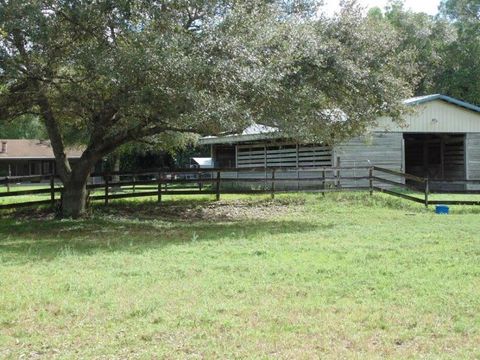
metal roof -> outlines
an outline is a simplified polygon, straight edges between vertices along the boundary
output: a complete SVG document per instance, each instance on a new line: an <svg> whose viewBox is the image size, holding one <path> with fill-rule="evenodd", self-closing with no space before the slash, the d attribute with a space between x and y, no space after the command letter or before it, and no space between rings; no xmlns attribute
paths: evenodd
<svg viewBox="0 0 480 360"><path fill-rule="evenodd" d="M405 100L404 103L408 105L416 105L425 103L437 100L442 100L461 107L480 113L480 107L445 95L439 94L430 95L415 97Z"/></svg>
<svg viewBox="0 0 480 360"><path fill-rule="evenodd" d="M248 141L263 140L269 138L273 138L279 135L278 129L276 128L263 125L259 124L253 124L245 129L241 134L237 134L221 136L210 136L204 137L200 139L199 144L203 145L207 145L221 143L232 143Z"/></svg>
<svg viewBox="0 0 480 360"><path fill-rule="evenodd" d="M206 158L202 157L194 157L192 158L191 158L194 162L202 168L213 168L213 159L210 157Z"/></svg>
<svg viewBox="0 0 480 360"><path fill-rule="evenodd" d="M250 126L240 134L224 136L210 136L200 139L200 144L205 145L224 143L235 143L249 141L264 140L270 138L280 137L281 134L278 129L262 125L255 124ZM480 113L480 107L454 98L440 94L431 94L433 95L419 96L404 100L404 104L414 106L438 100L444 101L464 108L475 112ZM340 113L340 116L345 116ZM337 117L338 113L336 113Z"/></svg>

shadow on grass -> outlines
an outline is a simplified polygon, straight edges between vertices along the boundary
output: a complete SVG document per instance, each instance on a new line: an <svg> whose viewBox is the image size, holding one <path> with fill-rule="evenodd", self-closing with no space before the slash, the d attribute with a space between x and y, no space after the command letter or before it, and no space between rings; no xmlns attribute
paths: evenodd
<svg viewBox="0 0 480 360"><path fill-rule="evenodd" d="M334 224L314 224L300 220L283 220L275 218L224 220L219 217L207 221L199 217L172 219L171 215L179 210L192 209L191 204L185 207L177 203L163 208L165 216L142 216L142 212L155 209L155 205L144 204L130 207L130 211L123 210L123 214L119 215L116 210L120 205L106 208L101 213L97 208L92 218L81 220L66 220L9 218L0 222L0 261L20 263L36 260L51 260L59 256L71 254L80 255L92 255L99 252L107 252L126 251L134 253L145 251L149 249L193 242L218 241L233 241L237 239L256 239L268 234L281 234L306 233L320 229L330 230ZM212 203L206 204L198 203L193 206L194 210L212 207ZM222 204L216 207L227 206Z"/></svg>

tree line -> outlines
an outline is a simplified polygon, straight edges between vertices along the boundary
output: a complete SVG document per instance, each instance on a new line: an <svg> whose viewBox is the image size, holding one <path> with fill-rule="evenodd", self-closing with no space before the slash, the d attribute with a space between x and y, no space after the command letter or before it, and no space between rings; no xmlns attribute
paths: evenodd
<svg viewBox="0 0 480 360"><path fill-rule="evenodd" d="M412 64L415 68L414 91L416 95L440 93L464 100L480 106L480 0L443 0L440 5L438 16L433 16L422 13L417 13L406 9L403 1L392 1L384 10L377 8L370 9L368 16L380 22L385 22L393 26L401 41L400 48L404 50L410 50L414 55L414 60Z"/></svg>

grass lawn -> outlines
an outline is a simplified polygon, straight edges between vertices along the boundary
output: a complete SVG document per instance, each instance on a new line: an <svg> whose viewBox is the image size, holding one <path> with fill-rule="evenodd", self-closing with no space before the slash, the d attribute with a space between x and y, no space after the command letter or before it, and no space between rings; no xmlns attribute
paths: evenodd
<svg viewBox="0 0 480 360"><path fill-rule="evenodd" d="M274 202L260 196L254 198L226 196L217 204L209 196L190 200L165 201L162 205L141 200L114 202L108 207L94 206L90 218L78 221L54 219L43 211L23 210L2 215L0 222L0 358L180 358L305 358L480 358L480 208L454 207L451 216L439 216L419 205L379 194L328 194L279 196Z"/></svg>

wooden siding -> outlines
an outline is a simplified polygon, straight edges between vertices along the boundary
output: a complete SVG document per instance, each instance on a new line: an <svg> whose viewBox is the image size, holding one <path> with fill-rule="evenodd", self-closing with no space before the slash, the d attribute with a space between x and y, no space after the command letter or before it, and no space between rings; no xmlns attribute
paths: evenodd
<svg viewBox="0 0 480 360"><path fill-rule="evenodd" d="M386 167L401 171L403 170L402 157L403 159L403 135L400 133L374 133L368 136L355 138L337 146L334 153L335 157L340 157L342 166L366 166L370 164L382 167Z"/></svg>
<svg viewBox="0 0 480 360"><path fill-rule="evenodd" d="M412 109L413 113L405 116L405 122L404 126L394 123L390 119L384 118L380 118L377 125L373 131L381 131L386 130L392 132L429 133L480 133L480 113L474 112L452 104L439 100L428 103L416 106Z"/></svg>
<svg viewBox="0 0 480 360"><path fill-rule="evenodd" d="M319 145L296 145L287 143L279 145L270 143L237 145L237 164L238 168L255 167L330 167L336 165L339 157L341 166L351 167L355 166L359 167L364 166L374 165L399 171L403 171L403 135L399 133L374 133L367 137L359 137L337 146L333 149ZM321 173L309 172L282 172L277 174L279 178L292 178L292 185L297 186L295 178L321 177ZM230 173L221 175L230 178L235 178L239 180L251 177L268 179L271 175L268 170L266 172L246 173ZM342 170L341 175L348 177L368 176L368 170L363 169L355 170ZM368 180L345 180L341 182L343 186L368 186ZM394 181L403 183L403 179L393 175L381 174L384 178ZM317 186L320 184L308 184L312 186Z"/></svg>
<svg viewBox="0 0 480 360"><path fill-rule="evenodd" d="M466 145L465 143L466 151L467 173L467 180L480 180L480 133L473 134L466 134ZM480 185L474 184L469 184L467 187L468 190L480 190Z"/></svg>
<svg viewBox="0 0 480 360"><path fill-rule="evenodd" d="M385 133L380 132L373 133L368 136L358 137L339 145L334 148L334 156L337 162L339 158L341 166L366 166L373 165L399 171L404 171L403 160L404 156L403 141L403 133ZM382 174L381 177L394 181L403 183L405 181L397 176ZM343 176L365 176L366 174L353 173L351 170L351 173ZM351 185L366 186L366 181L361 184L356 183Z"/></svg>
<svg viewBox="0 0 480 360"><path fill-rule="evenodd" d="M257 183L256 186L264 187L268 188L271 184L271 172L268 168L281 167L299 167L304 168L331 167L333 163L332 151L331 147L320 145L300 145L293 143L281 143L268 141L264 143L254 144L244 144L236 146L236 163L238 168L261 167L265 167L266 171L244 172L234 172L222 173L222 177L239 180L237 184L231 184L231 186L245 186L247 187L252 185L242 181L242 179L254 178L259 179L265 179L265 183ZM321 182L298 183L295 179L310 178L317 178L322 176L321 171L280 171L276 173L278 178L288 179L292 179L292 182L283 182L277 186L280 188L300 188L319 187Z"/></svg>

